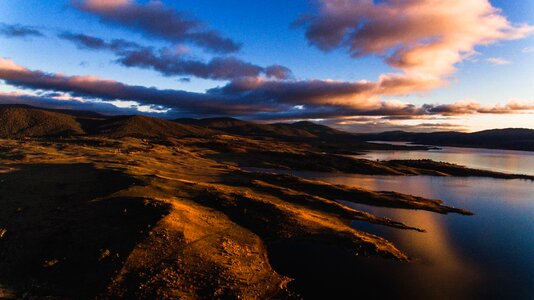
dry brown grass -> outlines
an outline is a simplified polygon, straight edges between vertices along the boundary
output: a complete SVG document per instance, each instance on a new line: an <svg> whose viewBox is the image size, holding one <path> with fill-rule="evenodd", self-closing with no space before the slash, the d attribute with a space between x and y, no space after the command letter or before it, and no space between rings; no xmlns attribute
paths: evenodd
<svg viewBox="0 0 534 300"><path fill-rule="evenodd" d="M7 230L0 242L0 283L8 285L21 295L77 298L108 297L173 299L230 298L261 299L271 297L288 297L292 294L285 287L291 279L274 270L269 259L269 246L286 241L308 241L319 244L331 245L358 256L376 256L405 261L409 258L386 239L353 229L349 221L359 220L402 229L420 229L343 206L334 200L340 199L369 204L444 212L464 212L449 208L438 201L397 194L383 194L280 175L245 172L234 163L225 163L212 158L225 154L221 149L205 145L222 145L221 141L236 142L243 151L266 146L265 141L235 141L231 136L218 136L210 139L190 138L149 141L135 138L113 139L88 137L58 140L0 140L1 153L0 160L0 227ZM296 146L280 143L296 153L304 151Z"/></svg>

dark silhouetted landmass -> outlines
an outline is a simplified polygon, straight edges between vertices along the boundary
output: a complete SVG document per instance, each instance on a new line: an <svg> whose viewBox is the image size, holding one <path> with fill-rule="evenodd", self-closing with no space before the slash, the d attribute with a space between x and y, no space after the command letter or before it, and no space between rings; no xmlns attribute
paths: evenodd
<svg viewBox="0 0 534 300"><path fill-rule="evenodd" d="M376 134L361 135L357 138L368 141L404 141L418 144L443 146L466 147L479 148L498 149L513 150L534 151L534 130L530 129L513 128L507 129L499 129L489 130L471 133L449 132L421 133L414 133L399 131L387 132Z"/></svg>

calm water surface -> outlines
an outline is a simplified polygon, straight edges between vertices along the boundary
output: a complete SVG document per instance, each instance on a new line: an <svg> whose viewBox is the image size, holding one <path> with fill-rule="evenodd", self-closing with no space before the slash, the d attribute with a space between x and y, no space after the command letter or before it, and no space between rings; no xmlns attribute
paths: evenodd
<svg viewBox="0 0 534 300"><path fill-rule="evenodd" d="M444 215L423 211L383 208L354 204L339 200L349 206L426 229L426 233L395 229L356 221L353 227L387 238L414 260L407 264L386 262L379 260L373 262L362 260L362 265L352 266L370 274L368 280L361 278L350 283L353 289L377 293L381 290L390 289L397 298L410 299L534 299L534 182L522 180L509 180L472 177L464 178L421 176L376 176L307 172L289 172L293 175L379 191L393 191L436 199L444 200L447 205L468 209L476 216ZM529 152L504 151L506 157L500 157L497 150L446 148L438 154L400 152L386 153L380 152L367 154L371 157L383 159L402 158L430 158L460 163L471 166L485 166L491 169L504 168L504 161L511 166L507 171L533 174L534 169L528 168L534 164L534 156Z"/></svg>
<svg viewBox="0 0 534 300"><path fill-rule="evenodd" d="M442 147L440 145L439 150L419 151L376 151L370 152L363 156L355 156L359 158L365 158L373 160L422 159L431 159L437 161L441 161L463 165L473 168L490 170L494 171L521 174L534 175L534 152L505 150L483 149L472 148ZM377 143L385 143L399 145L412 145L405 142L374 142Z"/></svg>

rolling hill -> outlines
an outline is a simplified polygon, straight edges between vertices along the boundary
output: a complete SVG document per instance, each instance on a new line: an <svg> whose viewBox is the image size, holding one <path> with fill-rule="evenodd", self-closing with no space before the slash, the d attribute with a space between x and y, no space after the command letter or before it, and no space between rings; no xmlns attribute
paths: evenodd
<svg viewBox="0 0 534 300"><path fill-rule="evenodd" d="M80 135L85 133L80 124L73 116L55 112L28 107L12 106L8 105L0 106L0 138L43 137L75 135Z"/></svg>
<svg viewBox="0 0 534 300"><path fill-rule="evenodd" d="M304 121L293 123L283 123L263 124L231 118L208 118L204 119L177 119L174 121L183 124L191 124L242 136L265 137L288 139L327 139L333 137L347 136L352 137L352 134L334 129L327 126L317 124L312 122Z"/></svg>
<svg viewBox="0 0 534 300"><path fill-rule="evenodd" d="M218 130L233 134L246 136L285 138L315 138L317 136L307 130L292 126L288 124L263 124L245 121L232 118L208 118L204 119L178 119L174 121L181 124L191 124L211 129Z"/></svg>
<svg viewBox="0 0 534 300"><path fill-rule="evenodd" d="M162 119L143 116L114 116L110 117L87 111L53 110L39 108L23 105L0 105L0 138L50 137L85 135L95 135L119 138L128 136L133 137L159 138L166 137L177 137L190 136L207 137L213 135L215 131L199 126L182 124Z"/></svg>
<svg viewBox="0 0 534 300"><path fill-rule="evenodd" d="M379 145L367 142L372 141L402 141L428 145L534 151L534 130L517 128L489 130L471 133L455 132L416 133L400 131L393 131L374 134L355 134L338 130L322 125L306 121L291 123L283 123L263 124L231 118L182 119L168 120L144 116L106 116L87 111L53 110L21 105L0 105L0 138L51 137L81 135L95 135L119 138L128 136L135 137L155 138L192 136L197 137L208 137L223 133L255 138L265 138L313 144L323 150L339 152L367 149L392 149L393 146Z"/></svg>
<svg viewBox="0 0 534 300"><path fill-rule="evenodd" d="M101 122L93 125L92 132L99 135L105 135L116 138L128 136L133 137L143 137L152 138L193 136L206 137L215 134L213 130L193 125L181 124L166 120L143 116L120 116L116 117L110 117Z"/></svg>

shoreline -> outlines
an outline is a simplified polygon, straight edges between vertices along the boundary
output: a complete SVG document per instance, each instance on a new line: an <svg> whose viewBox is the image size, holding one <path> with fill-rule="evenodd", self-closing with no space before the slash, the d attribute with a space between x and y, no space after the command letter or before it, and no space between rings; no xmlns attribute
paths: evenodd
<svg viewBox="0 0 534 300"><path fill-rule="evenodd" d="M442 201L389 192L376 192L303 179L293 176L247 172L232 162L222 162L215 158L218 150L207 147L197 137L158 143L138 138L108 139L83 138L66 140L2 140L0 159L3 170L0 175L4 188L0 193L4 201L0 217L7 232L0 241L4 246L5 260L0 261L1 268L9 271L10 277L0 275L0 281L20 293L28 292L32 295L51 295L77 293L113 296L151 297L157 295L164 299L196 295L202 297L219 295L257 297L275 294L292 294L287 288L290 279L271 267L268 249L275 242L305 241L318 245L335 245L341 251L357 257L381 257L396 261L410 261L409 257L384 238L354 229L349 224L356 220L424 234L425 228L420 228L351 208L339 203L339 199L380 206L420 209L438 213L473 214L464 210L446 206ZM95 276L92 283L83 287L76 284L63 285L73 276L69 271L81 269ZM137 229L114 223L138 218L142 215L149 217L147 229ZM64 235L56 224L66 224L87 237L83 242L75 235ZM31 249L53 237L60 244L43 247L49 255L43 256ZM41 288L29 292L26 287L29 273L41 282ZM93 242L97 232L107 232L109 240L103 244ZM32 238L23 234L38 223L41 229L32 231ZM255 282L244 281L251 273L258 278ZM114 233L98 226L111 226ZM108 275L102 271L107 268L114 271ZM64 248L65 243L80 246ZM26 189L18 183L27 182ZM121 238L129 238L120 244Z"/></svg>

